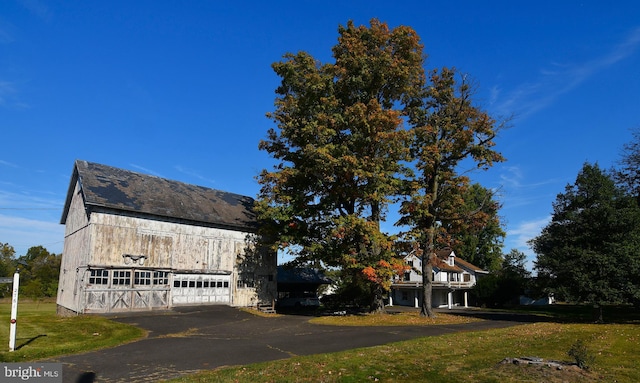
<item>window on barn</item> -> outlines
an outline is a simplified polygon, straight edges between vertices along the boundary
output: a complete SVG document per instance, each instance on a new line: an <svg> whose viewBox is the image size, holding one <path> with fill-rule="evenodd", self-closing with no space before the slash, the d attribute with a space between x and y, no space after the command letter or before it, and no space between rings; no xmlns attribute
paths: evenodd
<svg viewBox="0 0 640 383"><path fill-rule="evenodd" d="M254 273L241 273L238 278L237 285L238 288L250 288L255 286L255 280Z"/></svg>
<svg viewBox="0 0 640 383"><path fill-rule="evenodd" d="M151 285L151 272L149 271L135 271L134 274L134 285Z"/></svg>
<svg viewBox="0 0 640 383"><path fill-rule="evenodd" d="M108 270L100 269L92 269L90 271L89 284L102 285L107 285L109 280Z"/></svg>
<svg viewBox="0 0 640 383"><path fill-rule="evenodd" d="M166 285L169 283L168 280L168 272L162 271L154 271L153 274L153 285Z"/></svg>
<svg viewBox="0 0 640 383"><path fill-rule="evenodd" d="M131 271L125 271L115 270L113 273L113 285L118 285L127 286L131 284Z"/></svg>

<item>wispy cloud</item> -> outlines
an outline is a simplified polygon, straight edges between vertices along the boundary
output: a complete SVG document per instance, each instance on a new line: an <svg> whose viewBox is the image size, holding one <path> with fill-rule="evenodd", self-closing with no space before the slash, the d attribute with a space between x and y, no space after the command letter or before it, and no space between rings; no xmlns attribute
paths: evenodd
<svg viewBox="0 0 640 383"><path fill-rule="evenodd" d="M523 172L519 166L504 166L500 175L501 184L511 189L516 189L520 190L533 189L551 184L557 183L560 180L556 179L548 179L532 183L523 183L522 181L524 178Z"/></svg>
<svg viewBox="0 0 640 383"><path fill-rule="evenodd" d="M0 80L0 105L6 105L7 103L7 99L11 94L15 93L15 90L13 85L11 82L5 81Z"/></svg>
<svg viewBox="0 0 640 383"><path fill-rule="evenodd" d="M544 227L551 221L551 216L532 220L520 222L513 229L507 230L507 240L505 244L507 249L516 249L527 255L527 268L533 270L535 254L529 245L528 242L539 235Z"/></svg>
<svg viewBox="0 0 640 383"><path fill-rule="evenodd" d="M0 242L9 244L14 247L17 256L25 255L29 247L42 245L52 252L58 253L62 252L64 236L64 227L59 222L64 200L59 196L50 196L45 192L30 191L18 192L7 190L0 190Z"/></svg>
<svg viewBox="0 0 640 383"><path fill-rule="evenodd" d="M0 214L0 242L7 243L15 248L16 256L24 255L30 247L41 245L51 252L58 253L62 252L64 237L64 226L54 221L45 221Z"/></svg>
<svg viewBox="0 0 640 383"><path fill-rule="evenodd" d="M19 93L14 82L0 80L0 107L2 107L20 110L29 108L28 104L20 100L17 95Z"/></svg>
<svg viewBox="0 0 640 383"><path fill-rule="evenodd" d="M529 247L528 241L539 235L544 227L551 221L551 216L528 221L524 221L517 224L515 228L507 231L507 235L511 238L511 244L520 249Z"/></svg>
<svg viewBox="0 0 640 383"><path fill-rule="evenodd" d="M19 166L15 164L4 160L0 160L0 165L9 167L14 168L18 168Z"/></svg>
<svg viewBox="0 0 640 383"><path fill-rule="evenodd" d="M551 68L542 68L538 78L532 82L525 83L506 93L499 86L494 86L491 91L491 99L498 114L513 115L517 118L523 119L550 105L560 96L574 89L596 74L614 65L635 53L640 45L640 26L629 33L625 39L600 56L582 63L570 64L551 63Z"/></svg>
<svg viewBox="0 0 640 383"><path fill-rule="evenodd" d="M46 196L49 192L31 192L17 193L5 190L0 190L0 209L42 210L61 210L65 199L54 194L51 198Z"/></svg>
<svg viewBox="0 0 640 383"><path fill-rule="evenodd" d="M25 8L32 14L46 22L50 22L53 17L53 13L46 3L38 0L19 0L20 4Z"/></svg>
<svg viewBox="0 0 640 383"><path fill-rule="evenodd" d="M150 169L143 167L139 165L134 164L130 164L131 167L135 169L139 170L144 173L152 175L157 177L166 178L160 173Z"/></svg>
<svg viewBox="0 0 640 383"><path fill-rule="evenodd" d="M195 170L191 169L185 168L179 165L173 167L175 168L175 169L182 173L191 177L193 177L201 181L203 181L209 184L215 184L216 182L215 180L204 176Z"/></svg>

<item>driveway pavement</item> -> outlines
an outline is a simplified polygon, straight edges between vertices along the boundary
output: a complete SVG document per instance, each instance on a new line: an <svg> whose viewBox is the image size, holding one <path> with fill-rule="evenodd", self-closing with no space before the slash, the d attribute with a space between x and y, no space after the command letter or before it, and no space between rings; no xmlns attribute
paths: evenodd
<svg viewBox="0 0 640 383"><path fill-rule="evenodd" d="M200 306L179 308L170 312L137 314L113 318L118 321L142 327L149 332L148 337L138 341L113 348L77 355L56 358L46 362L60 362L64 364L64 382L154 382L177 377L202 370L208 370L223 366L244 364L288 358L294 356L333 352L363 347L367 347L416 338L465 331L473 331L506 327L531 321L531 317L503 316L486 317L490 320L458 325L383 327L339 327L308 324L310 317L291 315L267 318L253 315L227 306Z"/></svg>

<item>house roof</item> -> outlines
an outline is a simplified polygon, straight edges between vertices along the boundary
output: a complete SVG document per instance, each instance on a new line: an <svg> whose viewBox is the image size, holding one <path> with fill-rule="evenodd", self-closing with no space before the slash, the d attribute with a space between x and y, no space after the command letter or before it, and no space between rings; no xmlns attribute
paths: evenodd
<svg viewBox="0 0 640 383"><path fill-rule="evenodd" d="M486 271L477 266L474 265L457 257L455 259L455 263L461 267L468 270L473 271L477 273L488 273L488 271Z"/></svg>
<svg viewBox="0 0 640 383"><path fill-rule="evenodd" d="M161 217L172 220L182 220L200 224L250 231L255 231L257 226L255 213L253 211L254 200L250 197L189 184L81 160L76 160L74 167L61 220L61 224L65 224L76 183L79 182L81 192L83 196L85 208L104 208Z"/></svg>
<svg viewBox="0 0 640 383"><path fill-rule="evenodd" d="M449 248L445 248L436 251L436 256L443 262L439 262L435 267L441 270L455 272L472 271L476 273L488 273L488 272L456 256L453 250ZM451 255L454 259L454 265L450 265L446 262ZM411 257L416 257L415 253L411 252L405 259Z"/></svg>
<svg viewBox="0 0 640 383"><path fill-rule="evenodd" d="M277 282L280 284L329 284L333 282L318 270L310 268L287 267L281 266L277 266Z"/></svg>
<svg viewBox="0 0 640 383"><path fill-rule="evenodd" d="M437 265L435 265L432 267L445 271L461 273L465 270L462 269L456 265L452 266L447 264L443 262Z"/></svg>

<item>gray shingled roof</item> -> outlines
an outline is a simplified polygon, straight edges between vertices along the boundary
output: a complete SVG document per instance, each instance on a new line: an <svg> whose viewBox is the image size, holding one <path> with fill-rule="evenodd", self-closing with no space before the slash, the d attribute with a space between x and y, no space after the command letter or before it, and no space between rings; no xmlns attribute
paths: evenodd
<svg viewBox="0 0 640 383"><path fill-rule="evenodd" d="M232 228L248 231L256 231L256 218L252 209L254 200L250 197L152 176L81 160L76 160L62 216L61 223L65 223L76 181L80 182L86 208L97 207L162 217L168 219L189 221L193 223Z"/></svg>

